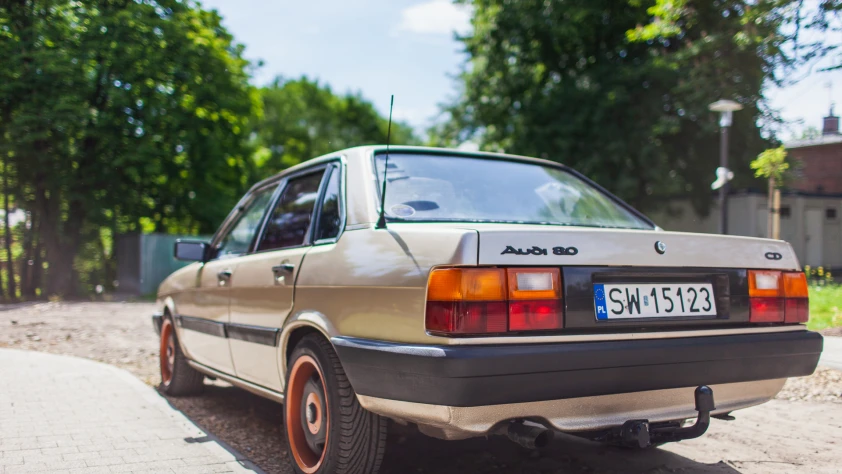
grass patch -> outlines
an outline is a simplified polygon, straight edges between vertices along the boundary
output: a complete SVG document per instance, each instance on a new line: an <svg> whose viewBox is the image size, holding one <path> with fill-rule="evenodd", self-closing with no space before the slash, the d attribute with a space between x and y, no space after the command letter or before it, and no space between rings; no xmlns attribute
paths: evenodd
<svg viewBox="0 0 842 474"><path fill-rule="evenodd" d="M810 317L807 325L809 329L815 330L819 330L831 327L842 326L842 285L838 284L827 284L825 285L811 285L809 288L809 297Z"/></svg>

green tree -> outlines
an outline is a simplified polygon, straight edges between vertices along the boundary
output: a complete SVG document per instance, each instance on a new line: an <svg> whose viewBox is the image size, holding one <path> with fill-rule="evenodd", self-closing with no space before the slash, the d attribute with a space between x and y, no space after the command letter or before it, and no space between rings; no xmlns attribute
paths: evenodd
<svg viewBox="0 0 842 474"><path fill-rule="evenodd" d="M755 176L769 180L769 184L770 190L778 186L775 184L783 182L784 173L789 169L789 165L786 160L787 158L787 152L784 146L766 150L759 154L756 159L751 162L750 166L755 172Z"/></svg>
<svg viewBox="0 0 842 474"><path fill-rule="evenodd" d="M841 68L837 35L833 34L842 31L842 0L823 0L819 2L805 2L801 0L759 0L750 2L728 1L729 11L738 14L744 28L731 38L717 35L707 39L714 43L722 39L733 41L740 46L757 46L759 55L771 63L771 67L768 71L771 80L778 84L790 83L798 79L789 77L795 68L828 55L835 55L836 64L821 70L835 70ZM629 32L630 39L649 41L670 38L682 39L690 29L703 22L708 3L696 0L655 0L648 12L652 17L652 21Z"/></svg>
<svg viewBox="0 0 842 474"><path fill-rule="evenodd" d="M778 234L779 226L779 207L780 195L778 189L783 183L784 177L786 172L790 167L786 160L787 158L787 152L784 146L766 150L759 154L757 158L751 162L751 167L755 172L755 176L768 179L768 208L770 211L768 222L768 231L767 236L775 239L779 238Z"/></svg>
<svg viewBox="0 0 842 474"><path fill-rule="evenodd" d="M388 120L379 114L371 103L358 94L336 95L328 85L322 85L317 81L303 77L295 80L276 79L272 84L260 90L264 114L253 121L255 156L256 165L264 176L277 172L306 160L344 148L369 144L386 143ZM391 136L392 144L413 144L418 143L410 126L399 122L393 122Z"/></svg>
<svg viewBox="0 0 842 474"><path fill-rule="evenodd" d="M218 223L246 186L254 171L247 142L248 120L260 106L257 94L248 83L248 62L242 58L242 49L222 27L217 13L202 10L194 2L173 0L130 1L126 0L28 0L0 2L0 56L5 58L0 77L0 149L14 178L15 201L29 213L27 246L42 254L47 263L46 294L68 295L74 291L76 257L84 243L103 238L100 228L105 227L112 238L117 232L148 229L208 232Z"/></svg>
<svg viewBox="0 0 842 474"><path fill-rule="evenodd" d="M709 185L718 162L717 117L706 109L715 99L732 98L744 105L744 110L734 115L731 145L731 167L737 173L736 185L754 184L748 165L752 157L768 146L757 124L763 115L762 88L779 53L776 25L767 16L749 26L745 22L749 1L697 2L695 22L682 28L680 34L669 30L643 37L637 27L652 23L652 2L525 0L515 3L502 0L473 0L473 33L461 39L470 58L460 79L463 96L445 110L449 120L430 131L434 142L453 145L469 138L480 143L481 147L544 157L573 166L644 210L654 206L666 195L688 195L699 212L706 213L710 202Z"/></svg>

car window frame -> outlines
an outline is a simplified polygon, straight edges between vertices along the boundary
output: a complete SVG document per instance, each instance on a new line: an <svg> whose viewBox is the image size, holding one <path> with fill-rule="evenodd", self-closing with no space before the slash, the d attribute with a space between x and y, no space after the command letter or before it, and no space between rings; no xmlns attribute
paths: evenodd
<svg viewBox="0 0 842 474"><path fill-rule="evenodd" d="M319 197L315 215L313 220L314 224L311 228L310 240L312 241L312 245L326 245L336 243L344 232L346 223L345 194L345 169L344 162L341 158L328 164ZM338 173L339 179L338 203L340 223L339 224L339 231L335 237L323 239L315 240L319 226L322 211L326 195L327 187L334 173Z"/></svg>
<svg viewBox="0 0 842 474"><path fill-rule="evenodd" d="M249 254L257 254L308 247L314 245L312 240L316 223L316 217L320 211L320 207L326 186L325 176L329 168L333 162L324 162L291 173L282 177L277 190L271 201L271 204L265 214L260 226L260 230L258 236L252 243ZM256 250L265 235L269 215L274 212L288 185L291 180L304 176L317 173L321 171L322 175L318 190L318 194L311 217L309 226L302 244L294 246L261 250Z"/></svg>
<svg viewBox="0 0 842 474"><path fill-rule="evenodd" d="M261 230L264 224L272 202L276 199L282 179L278 179L265 183L257 188L251 189L244 195L222 223L217 231L211 239L210 246L213 252L213 258L209 259L208 262L240 257L250 254L252 249L254 248L255 236L253 236L246 252L235 254L230 254L220 257L218 254L220 242L229 235L247 207L254 199L257 194L275 185L260 220L257 229Z"/></svg>
<svg viewBox="0 0 842 474"><path fill-rule="evenodd" d="M558 169L571 175L592 187L625 210L649 225L652 229L632 229L637 230L652 231L660 229L655 223L644 214L580 172L568 166L558 163L534 158L511 156L495 157L454 150L418 150L394 149L390 153L425 156L450 156L462 158L477 159L493 161L505 161L550 167ZM382 179L377 170L377 155L391 154L385 149L375 149L370 154L369 160L375 186L376 210L379 216L382 205ZM490 221L478 220L443 220L439 219L433 220L402 219L386 215L386 222L405 223L443 223L447 222L462 223L499 223ZM529 223L533 225L543 225L552 226L561 224L553 224ZM601 228L597 226L576 226L580 227ZM631 229L633 228L617 227L619 229Z"/></svg>

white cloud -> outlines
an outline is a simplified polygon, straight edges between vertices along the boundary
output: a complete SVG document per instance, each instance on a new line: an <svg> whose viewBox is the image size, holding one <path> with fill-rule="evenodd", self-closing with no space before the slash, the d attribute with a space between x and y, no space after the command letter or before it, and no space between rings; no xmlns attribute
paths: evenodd
<svg viewBox="0 0 842 474"><path fill-rule="evenodd" d="M455 5L449 0L429 0L429 1L408 7L401 12L401 21L397 27L398 31L434 35L449 35L454 32L465 34L469 32L471 27L470 23L471 13L470 7L462 5Z"/></svg>

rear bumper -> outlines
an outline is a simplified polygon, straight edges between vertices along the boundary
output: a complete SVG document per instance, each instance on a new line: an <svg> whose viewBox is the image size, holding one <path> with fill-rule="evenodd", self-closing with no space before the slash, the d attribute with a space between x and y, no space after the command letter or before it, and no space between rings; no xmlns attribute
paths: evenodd
<svg viewBox="0 0 842 474"><path fill-rule="evenodd" d="M356 394L366 397L448 407L467 407L549 401L711 385L781 379L812 374L817 365L823 342L821 335L806 330L789 332L706 337L543 344L512 344L488 346L426 346L398 344L353 338L333 337L332 341Z"/></svg>
<svg viewBox="0 0 842 474"><path fill-rule="evenodd" d="M682 388L544 401L472 407L457 407L406 402L359 395L358 399L363 407L370 411L399 421L416 423L422 432L428 435L444 439L461 439L491 434L502 430L508 421L515 419L527 419L564 432L590 432L620 426L628 420L648 420L653 423L695 418L698 414L695 409L694 396L695 387ZM716 385L712 385L716 408L712 413L721 414L767 402L779 392L787 379L779 379Z"/></svg>

